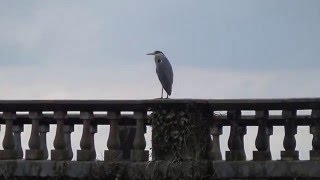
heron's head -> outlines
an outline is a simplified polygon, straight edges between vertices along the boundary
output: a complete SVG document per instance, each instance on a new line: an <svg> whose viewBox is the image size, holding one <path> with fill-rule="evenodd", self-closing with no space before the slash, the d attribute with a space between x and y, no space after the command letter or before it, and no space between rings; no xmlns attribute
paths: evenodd
<svg viewBox="0 0 320 180"><path fill-rule="evenodd" d="M146 55L165 55L160 51L155 51L153 53L149 53Z"/></svg>

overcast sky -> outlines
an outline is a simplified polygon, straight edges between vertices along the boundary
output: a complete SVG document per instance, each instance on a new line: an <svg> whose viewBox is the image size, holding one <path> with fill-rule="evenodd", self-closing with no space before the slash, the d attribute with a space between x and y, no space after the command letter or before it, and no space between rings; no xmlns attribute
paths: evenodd
<svg viewBox="0 0 320 180"><path fill-rule="evenodd" d="M0 99L146 99L160 97L161 87L156 75L153 58L144 54L157 50L162 50L170 60L174 70L173 98L276 98L299 97L318 97L320 90L319 80L320 58L320 1L316 0L303 1L299 0L228 0L205 0L201 1L189 0L167 0L159 1L141 0L136 2L131 0L113 1L87 1L83 0L71 1L45 1L41 0L27 1L8 0L1 2L0 10L0 89Z"/></svg>

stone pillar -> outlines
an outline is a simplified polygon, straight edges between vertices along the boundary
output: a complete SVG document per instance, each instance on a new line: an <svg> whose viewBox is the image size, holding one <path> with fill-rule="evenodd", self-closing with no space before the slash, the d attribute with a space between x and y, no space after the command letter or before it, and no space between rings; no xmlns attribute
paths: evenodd
<svg viewBox="0 0 320 180"><path fill-rule="evenodd" d="M55 134L54 145L55 150L51 150L51 160L57 161L68 160L68 151L66 148L66 144L64 134L64 120L66 119L67 113L68 112L62 111L55 111L54 114L54 118L57 122L56 135Z"/></svg>
<svg viewBox="0 0 320 180"><path fill-rule="evenodd" d="M45 160L49 159L48 158L48 153L47 142L46 137L47 131L48 133L50 128L49 124L41 124L39 129L40 137L40 149L43 150L43 155L42 159Z"/></svg>
<svg viewBox="0 0 320 180"><path fill-rule="evenodd" d="M95 124L96 125L91 125L90 128L90 133L91 137L90 137L92 145L91 149L90 152L91 150L91 155L92 159L90 160L95 160L96 158L96 152L95 147L94 136L96 132L97 134L97 125Z"/></svg>
<svg viewBox="0 0 320 180"><path fill-rule="evenodd" d="M310 133L313 134L312 145L312 150L310 152L310 160L315 160L319 161L320 159L320 110L315 110L315 108L312 112L311 116L315 119L310 127Z"/></svg>
<svg viewBox="0 0 320 180"><path fill-rule="evenodd" d="M91 141L91 135L90 131L91 121L93 118L93 112L85 112L81 111L80 114L80 119L84 120L83 121L83 131L82 136L80 142L80 146L81 150L78 150L77 153L77 160L80 161L88 161L92 160L92 156L91 151L93 145Z"/></svg>
<svg viewBox="0 0 320 180"><path fill-rule="evenodd" d="M74 132L74 125L65 124L64 127L64 138L66 145L66 149L68 153L67 154L67 160L72 160L73 158L73 152L71 144L71 133Z"/></svg>
<svg viewBox="0 0 320 180"><path fill-rule="evenodd" d="M245 126L240 126L240 134L241 144L241 148L240 150L242 154L243 159L244 158L243 160L246 160L246 156L244 146L244 137L247 133L247 127Z"/></svg>
<svg viewBox="0 0 320 180"><path fill-rule="evenodd" d="M119 161L123 159L123 153L121 149L120 148L120 143L119 132L118 121L120 118L120 112L116 111L109 111L107 115L107 116L110 121L110 126L109 137L107 143L108 150L105 150L104 159L106 161Z"/></svg>
<svg viewBox="0 0 320 180"><path fill-rule="evenodd" d="M285 131L285 135L284 139L283 144L285 151L281 151L281 160L299 160L299 151L297 151L295 150L296 146L296 142L295 135L297 133L296 116L296 110L283 110L282 115L285 120L285 128L284 126Z"/></svg>
<svg viewBox="0 0 320 180"><path fill-rule="evenodd" d="M22 159L23 157L23 152L21 144L21 132L25 131L24 130L24 125L22 124L17 124L19 125L14 125L13 128L14 137L15 147L14 149L17 151L17 159Z"/></svg>
<svg viewBox="0 0 320 180"><path fill-rule="evenodd" d="M256 115L255 117L258 122L259 120L259 124L258 131L255 143L256 147L258 151L253 151L253 160L258 161L272 160L270 149L270 135L272 135L273 129L273 127L268 125L267 123L269 115L269 111L267 110L263 111L256 111Z"/></svg>
<svg viewBox="0 0 320 180"><path fill-rule="evenodd" d="M39 131L39 121L42 117L42 112L29 112L29 117L32 121L32 126L31 133L29 141L29 150L26 150L26 160L40 160L42 159L44 154L43 150L40 149L41 145Z"/></svg>
<svg viewBox="0 0 320 180"><path fill-rule="evenodd" d="M130 157L131 151L133 148L133 142L135 137L136 131L136 126L122 125L120 126L119 127L120 146L121 151L122 149L123 155L123 160L130 160Z"/></svg>
<svg viewBox="0 0 320 180"><path fill-rule="evenodd" d="M214 125L211 130L212 139L212 141L210 137L210 142L208 150L208 154L207 155L209 160L214 160L214 161L218 160L222 160L222 156L220 146L220 135L223 133L222 126L218 126Z"/></svg>
<svg viewBox="0 0 320 180"><path fill-rule="evenodd" d="M160 105L154 108L150 117L152 125L152 156L153 160L179 161L198 160L207 159L207 148L210 137L210 128L213 112L207 105L189 104L185 104L183 105L162 106Z"/></svg>
<svg viewBox="0 0 320 180"><path fill-rule="evenodd" d="M6 128L4 137L3 142L3 149L5 150L0 150L0 158L1 160L12 159L17 159L18 157L17 151L14 149L15 145L13 133L13 122L16 118L16 113L14 112L3 112L3 119L5 119L6 123Z"/></svg>
<svg viewBox="0 0 320 180"><path fill-rule="evenodd" d="M133 150L131 150L131 160L134 161L148 161L149 157L149 151L145 150L146 145L146 141L144 136L145 122L147 114L147 112L145 111L140 111L142 112L136 111L134 113L135 120L136 118L136 132L133 144Z"/></svg>
<svg viewBox="0 0 320 180"><path fill-rule="evenodd" d="M227 114L227 118L230 120L231 124L230 131L230 135L228 141L228 146L230 151L226 151L226 160L231 161L242 161L246 160L246 157L244 149L244 143L243 139L245 134L246 134L246 127L244 126L239 126L238 122L241 120L241 110L237 110L233 111L228 111Z"/></svg>

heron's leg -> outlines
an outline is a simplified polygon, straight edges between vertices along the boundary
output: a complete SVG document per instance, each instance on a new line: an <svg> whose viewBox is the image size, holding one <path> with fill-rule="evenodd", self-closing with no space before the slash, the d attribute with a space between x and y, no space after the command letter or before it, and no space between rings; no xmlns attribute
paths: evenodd
<svg viewBox="0 0 320 180"><path fill-rule="evenodd" d="M163 98L163 87L162 89L161 98Z"/></svg>
<svg viewBox="0 0 320 180"><path fill-rule="evenodd" d="M168 98L168 93L167 95L167 100Z"/></svg>

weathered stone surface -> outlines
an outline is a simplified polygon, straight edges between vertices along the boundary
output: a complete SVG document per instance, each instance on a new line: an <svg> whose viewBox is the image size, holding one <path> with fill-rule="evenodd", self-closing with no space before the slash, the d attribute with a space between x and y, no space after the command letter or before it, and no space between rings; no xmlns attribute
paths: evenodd
<svg viewBox="0 0 320 180"><path fill-rule="evenodd" d="M281 151L281 160L299 160L299 151Z"/></svg>
<svg viewBox="0 0 320 180"><path fill-rule="evenodd" d="M23 150L21 144L21 132L25 131L24 130L24 128L23 124L19 124L21 125L14 125L13 127L14 139L15 143L13 144L15 144L15 148L14 148L17 152L17 157L18 159L22 159L23 157Z"/></svg>
<svg viewBox="0 0 320 180"><path fill-rule="evenodd" d="M133 143L136 131L136 130L135 126L120 126L119 129L120 147L120 148L123 152L123 159L125 160L129 160L130 158L130 152L133 148Z"/></svg>
<svg viewBox="0 0 320 180"><path fill-rule="evenodd" d="M246 159L244 153L244 151L240 150L234 150L232 151L226 151L226 160L229 161L242 161Z"/></svg>
<svg viewBox="0 0 320 180"><path fill-rule="evenodd" d="M18 154L16 150L0 150L0 160L16 159L18 158Z"/></svg>
<svg viewBox="0 0 320 180"><path fill-rule="evenodd" d="M149 151L143 150L131 150L131 155L130 153L131 161L148 161L149 157Z"/></svg>
<svg viewBox="0 0 320 180"><path fill-rule="evenodd" d="M123 159L123 154L122 150L105 150L104 156L104 160L107 162L110 162L119 161Z"/></svg>
<svg viewBox="0 0 320 180"><path fill-rule="evenodd" d="M80 161L88 161L92 160L92 154L90 150L77 150L77 160Z"/></svg>
<svg viewBox="0 0 320 180"><path fill-rule="evenodd" d="M212 127L210 131L211 131L212 139L209 143L208 145L207 158L209 160L222 160L222 156L220 146L220 140L219 136L223 133L222 126L213 125L215 126L213 127Z"/></svg>
<svg viewBox="0 0 320 180"><path fill-rule="evenodd" d="M123 179L127 180L136 179L197 179L205 178L208 179L212 174L211 162L185 162L175 163L163 161L153 162L130 163L129 161L114 163L107 163L100 161L93 162L87 161L78 162L76 161L23 161L0 161L0 179L7 178L7 179L16 178L23 178L27 177L31 179L41 179L39 178L48 179L101 179Z"/></svg>
<svg viewBox="0 0 320 180"><path fill-rule="evenodd" d="M151 115L150 119L152 126L152 159L155 160L181 161L186 160L197 160L206 159L207 153L207 146L210 141L210 119L212 118L212 114L208 107L209 106L202 106L191 104L187 104L184 106L174 106L169 109L166 109L159 106L159 110L155 110Z"/></svg>
<svg viewBox="0 0 320 180"><path fill-rule="evenodd" d="M29 160L39 160L43 158L44 154L43 150L26 150L26 159Z"/></svg>
<svg viewBox="0 0 320 180"><path fill-rule="evenodd" d="M310 160L315 160L320 161L320 151L318 150L310 150Z"/></svg>
<svg viewBox="0 0 320 180"><path fill-rule="evenodd" d="M268 151L253 151L253 160L258 161L272 160L271 159L271 152L267 150Z"/></svg>
<svg viewBox="0 0 320 180"><path fill-rule="evenodd" d="M0 162L0 179L22 179L26 178L33 179L105 179L124 179L128 180L135 179L247 179L270 178L309 178L320 179L320 173L319 169L320 165L320 161L232 161L195 161L179 162L175 163L167 161L138 162L134 163L126 161L122 162L111 162L109 163L101 161L49 161L43 160L35 161L13 160L4 160Z"/></svg>
<svg viewBox="0 0 320 180"><path fill-rule="evenodd" d="M69 159L68 158L68 150L51 150L51 160L56 161L60 161Z"/></svg>
<svg viewBox="0 0 320 180"><path fill-rule="evenodd" d="M249 179L262 178L298 178L296 177L320 178L320 173L319 168L320 162L316 161L236 161L232 162L226 161L216 161L218 162L213 162L213 166L215 171L214 178L227 178L225 179L233 178L245 178Z"/></svg>

